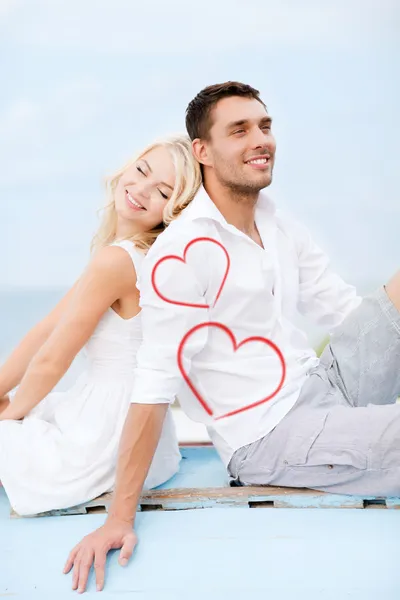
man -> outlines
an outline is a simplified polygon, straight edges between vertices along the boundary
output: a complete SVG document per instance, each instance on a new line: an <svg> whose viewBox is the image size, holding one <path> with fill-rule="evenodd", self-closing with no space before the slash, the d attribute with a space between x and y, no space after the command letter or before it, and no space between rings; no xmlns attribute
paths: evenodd
<svg viewBox="0 0 400 600"><path fill-rule="evenodd" d="M121 548L120 564L126 564L137 541L133 529L136 508L147 472L158 441L168 404L178 395L184 410L192 418L206 423L212 439L231 476L241 483L307 487L342 493L400 495L400 405L394 403L400 391L400 274L363 301L354 290L331 271L327 257L312 241L306 229L280 214L262 190L271 183L276 148L271 129L271 120L257 90L241 83L229 82L203 89L188 106L186 123L196 157L202 165L204 186L183 214L167 228L148 253L140 282L143 329L143 342L139 355L131 406L122 435L114 499L105 524L82 541L71 553L64 572L74 567L73 588L84 591L90 567L94 561L98 590L103 588L106 553L112 548ZM292 323L296 308L330 330L333 335L319 362L303 333Z"/></svg>

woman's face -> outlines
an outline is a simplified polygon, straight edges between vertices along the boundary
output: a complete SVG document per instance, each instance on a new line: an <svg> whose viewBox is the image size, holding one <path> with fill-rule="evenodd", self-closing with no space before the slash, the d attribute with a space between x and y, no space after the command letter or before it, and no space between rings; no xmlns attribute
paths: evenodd
<svg viewBox="0 0 400 600"><path fill-rule="evenodd" d="M115 190L115 206L120 224L123 220L126 225L132 224L134 231L148 231L162 223L164 208L172 194L175 182L175 171L171 156L166 148L159 146L151 150L126 170L119 180Z"/></svg>

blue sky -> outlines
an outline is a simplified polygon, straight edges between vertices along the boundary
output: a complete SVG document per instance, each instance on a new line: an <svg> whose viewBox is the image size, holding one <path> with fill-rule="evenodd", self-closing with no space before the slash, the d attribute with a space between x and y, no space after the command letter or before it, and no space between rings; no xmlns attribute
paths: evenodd
<svg viewBox="0 0 400 600"><path fill-rule="evenodd" d="M259 88L273 118L278 147L274 181L269 191L275 201L309 226L344 278L358 285L385 281L399 266L400 248L399 154L400 59L400 4L395 0L341 0L320 2L315 0L204 0L200 3L158 0L134 1L56 0L23 2L4 0L0 3L0 67L2 86L0 101L0 252L0 287L46 287L71 285L87 263L89 243L97 223L96 211L104 201L102 179L154 137L183 130L186 105L203 86L235 78Z"/></svg>

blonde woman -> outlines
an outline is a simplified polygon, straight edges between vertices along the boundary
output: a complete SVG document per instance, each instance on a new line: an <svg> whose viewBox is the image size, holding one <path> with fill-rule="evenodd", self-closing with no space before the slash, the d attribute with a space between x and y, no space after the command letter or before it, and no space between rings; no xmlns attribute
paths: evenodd
<svg viewBox="0 0 400 600"><path fill-rule="evenodd" d="M189 140L184 137L175 137L154 143L112 177L109 182L110 203L106 206L102 224L92 243L93 257L86 270L68 293L48 316L28 333L0 370L0 477L12 506L18 514L27 515L77 505L113 488L120 434L128 411L137 351L141 341L139 294L136 284L137 273L147 250L162 231L189 203L197 191L201 180L199 165L193 158ZM146 488L154 487L169 479L179 468L180 455L171 413L166 418L161 439L146 481ZM83 347L87 356L87 369L72 388L64 393L50 393ZM11 403L7 394L19 384Z"/></svg>

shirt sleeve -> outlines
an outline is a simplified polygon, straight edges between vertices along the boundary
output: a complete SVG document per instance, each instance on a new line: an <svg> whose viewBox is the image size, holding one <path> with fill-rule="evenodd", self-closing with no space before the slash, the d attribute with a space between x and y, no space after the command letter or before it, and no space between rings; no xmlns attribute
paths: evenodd
<svg viewBox="0 0 400 600"><path fill-rule="evenodd" d="M160 243L164 233L155 243L143 261L137 285L140 291L140 297L142 332L142 342L138 351L131 402L143 404L172 403L184 381L178 365L178 350L185 335L198 324L209 320L206 296L207 287L204 281L207 277L206 266L208 262L199 251L191 252L190 261L186 262L170 256L183 257L185 247L191 239L187 236L171 235ZM184 369L187 374L190 370L191 359L204 348L207 340L207 328L203 328L188 337L182 353ZM182 303L168 302L165 298ZM152 276L154 268L154 280Z"/></svg>
<svg viewBox="0 0 400 600"><path fill-rule="evenodd" d="M325 327L330 331L336 328L361 302L362 298L358 295L355 287L347 283L337 274L332 270L329 258L319 246L315 243L306 227L296 223L296 242L298 258L299 276L299 291L297 307L300 313L309 318L319 325Z"/></svg>

